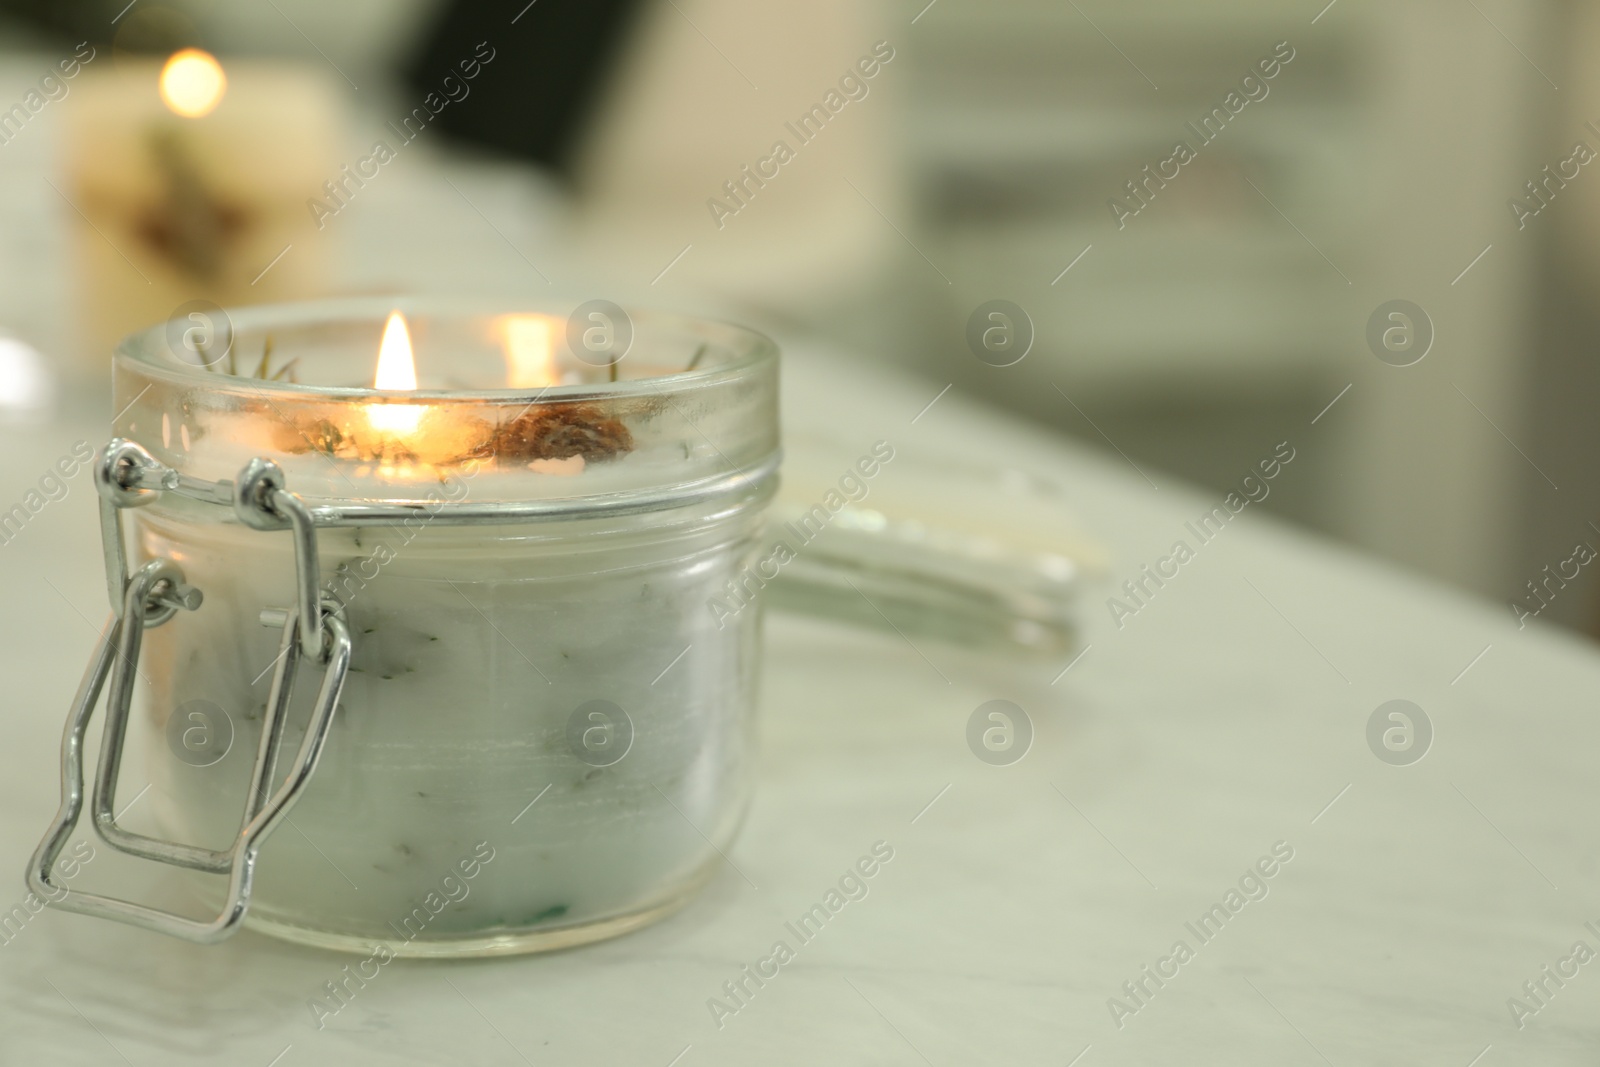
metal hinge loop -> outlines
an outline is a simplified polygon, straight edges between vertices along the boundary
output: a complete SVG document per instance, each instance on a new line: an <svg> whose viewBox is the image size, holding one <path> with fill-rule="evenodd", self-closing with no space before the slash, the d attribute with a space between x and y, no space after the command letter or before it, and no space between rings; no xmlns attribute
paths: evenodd
<svg viewBox="0 0 1600 1067"><path fill-rule="evenodd" d="M128 629L144 625L142 610L109 620L69 714L62 747L62 801L54 822L31 860L27 884L42 899L61 909L115 920L200 943L220 941L235 932L248 910L258 848L301 796L322 751L349 667L351 646L348 629L331 608L323 620L329 639L325 673L298 752L281 780L275 769L300 658L299 615L287 613L242 825L230 849L212 850L132 833L119 827L111 808L127 724L132 683L125 680L136 667L136 658L121 655L131 644L136 653L139 641L127 639ZM84 804L83 754L85 733L108 674L112 676L94 799L94 825L101 838L118 850L159 862L229 876L227 898L221 913L211 920L198 920L122 899L74 890L51 880L55 864L77 824ZM150 567L175 567L168 561L159 561L140 571L141 581Z"/></svg>

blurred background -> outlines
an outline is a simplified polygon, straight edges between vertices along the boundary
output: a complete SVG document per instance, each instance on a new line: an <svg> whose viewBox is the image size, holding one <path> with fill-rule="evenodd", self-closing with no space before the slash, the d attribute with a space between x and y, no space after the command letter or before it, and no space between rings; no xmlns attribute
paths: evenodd
<svg viewBox="0 0 1600 1067"><path fill-rule="evenodd" d="M1600 635L1599 543L1600 366L1590 351L1600 254L1600 75L1600 9L1556 0L1220 0L916 1L550 0L474 3L435 0L0 2L0 407L10 419L44 418L52 405L104 405L109 341L199 298L238 303L329 293L426 292L558 295L717 307L789 336L814 338L986 399L1125 461L1157 485L1175 476L1224 494L1285 439L1298 457L1262 506L1295 523L1578 632ZM214 54L229 78L222 105L182 127L183 101L158 98L155 72L184 47ZM973 357L968 320L993 299L1022 308L1034 340L1021 362L999 367Z"/></svg>

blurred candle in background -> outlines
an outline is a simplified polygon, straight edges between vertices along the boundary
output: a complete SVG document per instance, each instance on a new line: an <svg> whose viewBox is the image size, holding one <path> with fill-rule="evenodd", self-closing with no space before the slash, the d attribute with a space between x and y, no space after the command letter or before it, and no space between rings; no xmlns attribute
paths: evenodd
<svg viewBox="0 0 1600 1067"><path fill-rule="evenodd" d="M341 106L335 87L321 73L286 64L219 60L200 49L185 48L164 61L127 59L112 69L88 70L67 103L64 145L65 191L74 205L76 269L82 305L79 372L93 374L106 366L118 339L199 300L229 306L319 295L327 288L330 236L319 231L306 205L337 172Z"/></svg>
<svg viewBox="0 0 1600 1067"><path fill-rule="evenodd" d="M158 85L160 97L170 111L186 118L200 118L212 112L221 101L226 89L226 77L220 63L210 54L198 49L186 48L172 55L161 69Z"/></svg>

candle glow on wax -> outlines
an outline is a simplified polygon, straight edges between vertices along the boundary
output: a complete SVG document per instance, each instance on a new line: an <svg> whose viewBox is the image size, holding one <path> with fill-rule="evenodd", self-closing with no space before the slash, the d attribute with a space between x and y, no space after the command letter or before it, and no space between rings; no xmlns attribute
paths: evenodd
<svg viewBox="0 0 1600 1067"><path fill-rule="evenodd" d="M412 346L404 320L398 311L391 311L385 325L374 380L374 388L385 390L416 390L417 382ZM420 405L373 404L366 410L373 428L398 434L406 434L416 431L425 409Z"/></svg>
<svg viewBox="0 0 1600 1067"><path fill-rule="evenodd" d="M171 111L186 118L199 118L209 114L220 102L227 88L226 77L220 64L212 55L199 49L187 48L175 53L167 60L160 74L159 90L162 100Z"/></svg>

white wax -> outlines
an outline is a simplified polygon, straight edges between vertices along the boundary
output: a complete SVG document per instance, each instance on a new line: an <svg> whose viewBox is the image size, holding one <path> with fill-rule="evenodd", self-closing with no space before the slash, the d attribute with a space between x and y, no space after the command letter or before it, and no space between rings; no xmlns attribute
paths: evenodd
<svg viewBox="0 0 1600 1067"><path fill-rule="evenodd" d="M354 663L322 760L303 799L262 849L251 919L281 934L351 948L401 941L402 923L482 841L495 851L462 900L447 904L402 951L474 951L568 943L684 897L716 862L737 828L747 793L760 622L752 611L718 625L707 604L750 559L756 511L727 518L644 516L629 519L492 528L427 525L409 541L399 527L320 532L324 573L347 601ZM136 513L140 554L172 556L207 599L197 613L184 613L146 636L144 717L162 737L174 708L199 699L220 706L236 727L232 748L218 764L198 768L153 745L152 797L164 830L181 839L218 847L235 834L271 675L257 678L277 654L278 632L259 625L259 610L292 603L292 555L289 536L215 521L223 511L193 506L180 518L152 507ZM611 700L632 719L633 746L619 762L601 768L576 757L567 737L573 710L591 700ZM320 671L307 664L293 718L302 722Z"/></svg>

